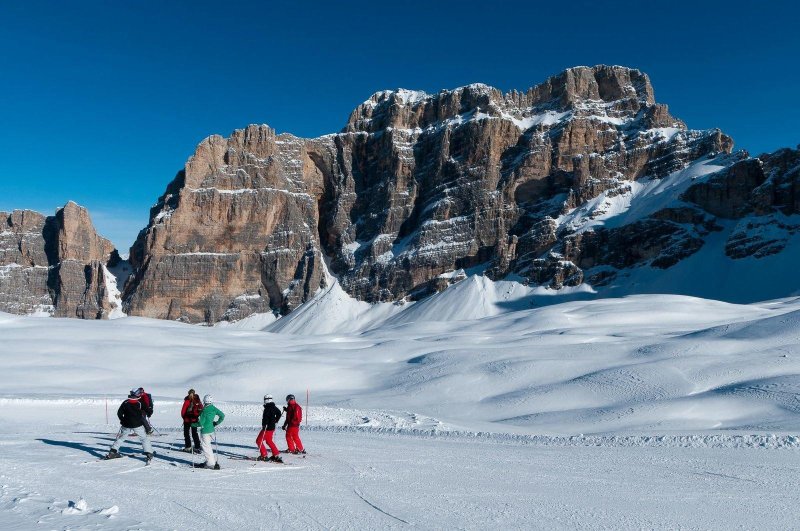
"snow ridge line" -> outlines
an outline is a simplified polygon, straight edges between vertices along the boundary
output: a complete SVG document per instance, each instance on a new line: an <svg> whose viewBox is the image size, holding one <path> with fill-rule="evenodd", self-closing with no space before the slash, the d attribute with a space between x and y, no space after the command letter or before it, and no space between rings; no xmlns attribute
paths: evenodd
<svg viewBox="0 0 800 531"><path fill-rule="evenodd" d="M733 435L723 434L660 435L577 435L569 436L516 434L495 432L427 429L392 427L358 426L303 426L301 431L331 433L353 433L404 436L439 439L476 439L488 442L554 447L581 447L594 446L598 447L707 448L739 448L800 450L800 435L754 434ZM260 426L218 426L215 431L235 433L261 430ZM177 432L178 428L160 429L165 432Z"/></svg>

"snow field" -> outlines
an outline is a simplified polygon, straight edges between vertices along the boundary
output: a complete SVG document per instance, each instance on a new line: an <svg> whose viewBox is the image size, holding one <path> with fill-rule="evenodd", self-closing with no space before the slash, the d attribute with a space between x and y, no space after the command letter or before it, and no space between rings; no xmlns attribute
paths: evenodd
<svg viewBox="0 0 800 531"><path fill-rule="evenodd" d="M0 529L361 529L419 527L424 529L791 528L796 524L796 461L800 450L800 299L788 299L744 305L673 295L644 295L530 307L535 293L522 285L469 277L436 297L393 313L384 308L343 308L352 302L330 289L330 297L283 320L295 333L275 333L231 327L204 327L129 317L104 322L0 316ZM309 457L287 456L288 466L239 460L233 456L254 454L263 394L270 393L278 400L293 392L305 407L305 389L311 390L310 424L301 431ZM191 456L176 450L183 443L178 409L189 387L213 395L227 417L218 434L221 471L191 470ZM124 459L100 463L116 433L115 410L130 388L142 385L155 396L156 460L145 469L136 439L123 445ZM335 332L307 336L323 316ZM337 315L353 316L359 327L339 319ZM107 396L110 422L104 420ZM285 447L280 430L275 441ZM334 301L343 311L330 311Z"/></svg>
<svg viewBox="0 0 800 531"><path fill-rule="evenodd" d="M96 460L109 448L117 428L100 424L78 423L48 424L38 419L79 417L80 405L68 400L29 400L4 403L3 411L20 421L13 432L5 429L0 434L0 524L3 529L331 529L421 528L426 529L596 529L773 527L792 528L794 518L797 447L772 448L593 445L592 438L576 438L574 446L564 447L452 434L424 436L367 432L301 431L308 457L284 456L288 466L239 460L233 456L255 455L256 427L217 433L221 471L191 469L191 455L177 451L183 440L175 431L152 439L157 454L151 466L144 467L139 444L133 439L121 447L127 458L105 462ZM235 404L220 405L237 416ZM278 447L286 446L279 431Z"/></svg>

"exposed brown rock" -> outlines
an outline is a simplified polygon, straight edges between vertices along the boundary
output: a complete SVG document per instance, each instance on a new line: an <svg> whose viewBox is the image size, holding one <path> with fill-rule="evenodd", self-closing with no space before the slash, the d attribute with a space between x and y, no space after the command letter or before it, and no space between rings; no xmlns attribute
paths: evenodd
<svg viewBox="0 0 800 531"><path fill-rule="evenodd" d="M9 214L0 212L0 221L4 223L0 236L0 311L22 314L42 312L60 317L105 318L113 308L105 286L106 274L105 266L114 250L109 241L97 235L86 210L70 201L53 216L47 217L33 211L17 210Z"/></svg>
<svg viewBox="0 0 800 531"><path fill-rule="evenodd" d="M211 322L269 308L286 313L310 297L323 282L323 254L329 257L332 271L351 295L367 301L393 300L430 293L431 280L446 272L481 265L495 277L524 271L558 241L554 218L604 192L622 188L624 182L646 177L661 178L697 159L732 150L732 141L718 131L690 131L656 101L647 75L629 68L600 66L572 68L525 92L507 93L479 84L433 95L403 90L378 92L354 111L342 132L310 140L277 134L266 126L250 126L226 139L215 135L203 141L151 213L151 221L133 247L130 258L137 272L124 291L128 310L134 315ZM573 281L579 276L562 267L554 286ZM654 242L645 255L665 246ZM673 226L665 222L659 230L670 232Z"/></svg>

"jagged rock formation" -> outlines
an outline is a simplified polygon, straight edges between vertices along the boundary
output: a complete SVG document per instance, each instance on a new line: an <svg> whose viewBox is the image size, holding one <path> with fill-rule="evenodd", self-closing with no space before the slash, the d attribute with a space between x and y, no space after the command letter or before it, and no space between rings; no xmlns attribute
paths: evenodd
<svg viewBox="0 0 800 531"><path fill-rule="evenodd" d="M726 242L725 252L727 256L736 259L752 256L759 258L775 254L783 250L792 235L800 231L800 219L790 217L800 213L800 145L797 150L783 149L771 154L765 154L756 159L748 158L740 161L689 188L682 198L721 218L741 220Z"/></svg>
<svg viewBox="0 0 800 531"><path fill-rule="evenodd" d="M369 302L423 296L441 284L439 274L476 265L498 278L513 272L555 287L583 282L585 269L603 265L615 268L647 263L664 268L696 250L714 223L701 214L690 214L690 226L668 212L644 218L620 232L609 233L562 224L563 215L599 197L624 196L638 180L663 178L698 161L723 157L732 151L732 140L718 130L691 131L656 101L647 75L627 67L574 67L523 93L507 93L479 84L431 95L403 90L378 92L354 111L342 132L309 140L275 132L266 126L251 126L225 139L216 135L204 140L151 212L151 221L132 248L131 261L136 273L125 287L126 307L131 314L196 322L239 318L256 311L289 311L311 296L324 283L323 256L348 293Z"/></svg>
<svg viewBox="0 0 800 531"><path fill-rule="evenodd" d="M756 159L732 151L733 141L718 130L691 131L656 101L647 75L627 67L574 67L527 91L504 93L480 83L432 95L404 90L378 92L354 110L342 132L310 140L278 133L263 124L235 131L229 139L214 135L204 140L155 205L129 256L132 269L122 295L127 312L134 315L205 323L239 319L256 312L289 312L325 286L331 272L350 295L369 302L420 298L463 277L463 269L501 279L508 276L556 290L585 283L599 289L623 284L631 271L666 271L699 252L713 239L725 261L763 258L782 252L800 229L800 150L785 149ZM0 310L91 318L108 316L115 308L116 288L107 266L118 259L109 242L97 236L85 210L71 203L50 218L26 210L0 214Z"/></svg>
<svg viewBox="0 0 800 531"><path fill-rule="evenodd" d="M118 258L112 244L97 234L86 209L70 201L53 216L45 216L29 210L16 210L10 213L0 212L2 227L0 234L0 311L20 314L45 313L58 317L105 318L114 310L115 304L109 292L115 280L109 276L106 266L113 257Z"/></svg>

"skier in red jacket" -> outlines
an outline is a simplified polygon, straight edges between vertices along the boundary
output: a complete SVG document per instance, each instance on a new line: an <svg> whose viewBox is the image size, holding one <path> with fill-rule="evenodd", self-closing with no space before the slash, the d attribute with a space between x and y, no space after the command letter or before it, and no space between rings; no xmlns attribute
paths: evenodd
<svg viewBox="0 0 800 531"><path fill-rule="evenodd" d="M286 431L286 439L288 447L287 453L298 454L306 454L299 436L299 431L302 418L302 408L296 401L294 395L291 394L286 397L287 404L284 408L286 415L284 424L282 428Z"/></svg>
<svg viewBox="0 0 800 531"><path fill-rule="evenodd" d="M198 421L201 412L203 408L202 402L194 389L190 389L184 401L181 411L181 416L183 420L183 429L185 446L181 451L188 452L200 453L200 448L201 444L197 428L190 425ZM192 437L190 440L190 432ZM194 445L192 448L192 441Z"/></svg>
<svg viewBox="0 0 800 531"><path fill-rule="evenodd" d="M152 395L148 393L141 387L136 390L136 396L140 398L142 409L143 424L148 435L152 435L154 431L150 419L154 411L154 405Z"/></svg>

